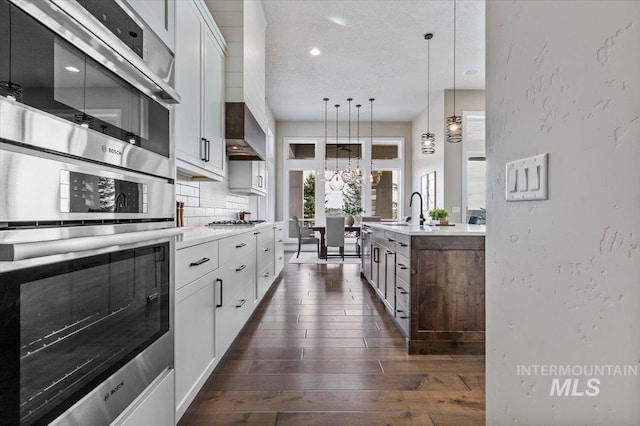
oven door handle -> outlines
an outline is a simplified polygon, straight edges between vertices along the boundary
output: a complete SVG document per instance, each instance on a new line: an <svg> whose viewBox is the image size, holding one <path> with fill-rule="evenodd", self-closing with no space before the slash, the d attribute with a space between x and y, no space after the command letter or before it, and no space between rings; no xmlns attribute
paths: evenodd
<svg viewBox="0 0 640 426"><path fill-rule="evenodd" d="M58 240L42 241L19 243L10 243L0 244L0 261L15 261L76 252L81 252L128 245L157 240L174 236L184 232L182 229L176 228L122 233L116 234L74 238Z"/></svg>

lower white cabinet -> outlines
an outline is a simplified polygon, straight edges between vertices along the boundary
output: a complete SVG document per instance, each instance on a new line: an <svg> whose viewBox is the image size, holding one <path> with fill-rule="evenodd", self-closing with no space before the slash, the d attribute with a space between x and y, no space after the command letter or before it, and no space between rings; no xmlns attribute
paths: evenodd
<svg viewBox="0 0 640 426"><path fill-rule="evenodd" d="M280 274L284 267L284 233L282 224L279 224L273 227L274 233L274 274L274 278Z"/></svg>
<svg viewBox="0 0 640 426"><path fill-rule="evenodd" d="M217 360L216 355L215 337L216 325L215 311L216 299L216 272L211 272L176 291L175 327L175 358L176 380L176 412L178 420L186 410L212 371Z"/></svg>
<svg viewBox="0 0 640 426"><path fill-rule="evenodd" d="M139 404L134 408L132 412L125 417L122 422L113 422L120 426L143 426L147 425L160 426L171 426L175 425L174 418L173 404L174 398L174 370L168 369L154 382L150 385Z"/></svg>

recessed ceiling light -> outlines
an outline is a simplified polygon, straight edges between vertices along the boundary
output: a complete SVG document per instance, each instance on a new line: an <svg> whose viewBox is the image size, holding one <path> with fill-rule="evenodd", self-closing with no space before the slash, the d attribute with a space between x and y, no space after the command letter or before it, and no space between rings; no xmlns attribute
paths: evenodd
<svg viewBox="0 0 640 426"><path fill-rule="evenodd" d="M77 68L73 66L70 65L65 67L65 69L68 71L76 73L80 72L81 71Z"/></svg>
<svg viewBox="0 0 640 426"><path fill-rule="evenodd" d="M309 53L314 56L320 55L321 51L317 48L314 48L310 50Z"/></svg>
<svg viewBox="0 0 640 426"><path fill-rule="evenodd" d="M477 69L469 69L464 72L464 75L468 76L472 76L478 74L479 72L479 70Z"/></svg>
<svg viewBox="0 0 640 426"><path fill-rule="evenodd" d="M330 15L329 20L336 24L340 26L347 26L350 24L349 23L345 18L337 16L331 16Z"/></svg>

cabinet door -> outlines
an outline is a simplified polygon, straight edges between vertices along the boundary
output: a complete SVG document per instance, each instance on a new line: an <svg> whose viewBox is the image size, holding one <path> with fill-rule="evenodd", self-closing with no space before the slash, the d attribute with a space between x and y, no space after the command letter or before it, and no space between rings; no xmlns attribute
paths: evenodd
<svg viewBox="0 0 640 426"><path fill-rule="evenodd" d="M202 118L203 122L203 136L208 142L208 161L205 167L219 174L223 174L225 154L224 125L224 55L213 35L208 29L204 26L204 53Z"/></svg>
<svg viewBox="0 0 640 426"><path fill-rule="evenodd" d="M368 281L371 281L371 263L372 265L371 250L372 252L369 231L363 230L361 235L362 237L361 269L364 276Z"/></svg>
<svg viewBox="0 0 640 426"><path fill-rule="evenodd" d="M160 39L173 51L175 51L175 0L166 0L162 1L154 0L127 0L130 5L153 30Z"/></svg>
<svg viewBox="0 0 640 426"><path fill-rule="evenodd" d="M227 267L225 271L221 271L217 285L216 326L216 340L219 359L223 356L242 328L250 316L254 305L255 280L254 276L255 272L255 267L249 268L245 271L238 271L235 266ZM256 252L251 252L254 256Z"/></svg>
<svg viewBox="0 0 640 426"><path fill-rule="evenodd" d="M176 25L177 29L176 46L176 89L181 97L181 102L175 106L175 133L176 153L178 158L203 168L202 153L203 143L201 139L201 63L202 53L201 49L202 27L199 11L195 9L192 2L179 2L176 6Z"/></svg>
<svg viewBox="0 0 640 426"><path fill-rule="evenodd" d="M216 359L215 344L215 323L214 318L215 294L215 271L176 291L175 327L175 364L176 386L176 407L179 417L186 409L208 376Z"/></svg>
<svg viewBox="0 0 640 426"><path fill-rule="evenodd" d="M396 292L395 285L395 274L396 270L395 259L395 253L389 250L385 250L386 263L385 276L385 301L388 309L393 316L395 313L395 296Z"/></svg>
<svg viewBox="0 0 640 426"><path fill-rule="evenodd" d="M259 191L266 192L267 183L266 180L266 161L255 161L254 166L255 177L254 179L255 189Z"/></svg>

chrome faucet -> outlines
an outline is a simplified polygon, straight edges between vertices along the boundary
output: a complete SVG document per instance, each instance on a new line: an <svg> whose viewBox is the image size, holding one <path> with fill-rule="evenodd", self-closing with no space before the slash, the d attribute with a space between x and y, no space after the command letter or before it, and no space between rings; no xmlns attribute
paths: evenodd
<svg viewBox="0 0 640 426"><path fill-rule="evenodd" d="M423 229L425 220L423 213L423 200L421 194L418 192L414 192L411 194L410 203L410 207L412 206L412 202L414 195L418 195L420 199L420 216L419 220L420 228Z"/></svg>

